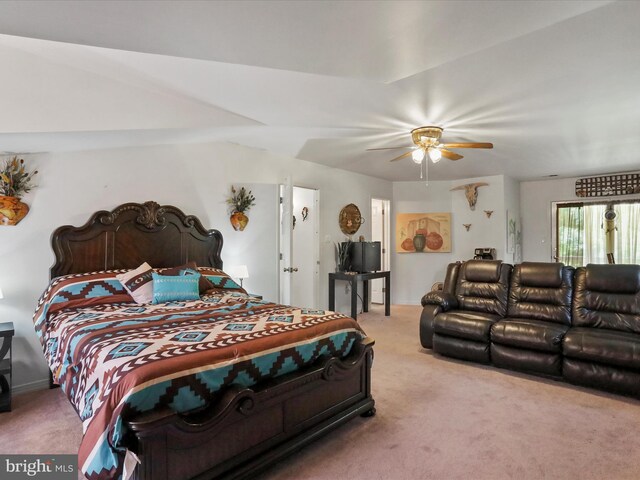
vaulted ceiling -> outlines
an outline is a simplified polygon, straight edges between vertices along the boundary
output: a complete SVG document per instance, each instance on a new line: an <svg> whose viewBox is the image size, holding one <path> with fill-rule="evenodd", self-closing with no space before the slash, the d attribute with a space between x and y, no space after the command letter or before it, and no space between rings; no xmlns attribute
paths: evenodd
<svg viewBox="0 0 640 480"><path fill-rule="evenodd" d="M410 145L409 130L420 125L444 126L443 140L494 142L494 150L458 150L466 157L456 162L444 161L430 167L430 179L450 179L499 174L526 180L550 175L571 176L634 170L640 168L640 28L640 2L582 1L241 1L192 2L188 1L2 1L0 13L0 151L25 152L71 150L188 142L227 141L391 180L416 180L420 169L408 159L392 163L387 161L404 150L366 152L367 148Z"/></svg>

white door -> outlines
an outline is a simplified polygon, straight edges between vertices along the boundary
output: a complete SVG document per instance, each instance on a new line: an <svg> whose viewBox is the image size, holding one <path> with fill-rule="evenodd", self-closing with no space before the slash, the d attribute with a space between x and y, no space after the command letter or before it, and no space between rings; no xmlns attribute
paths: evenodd
<svg viewBox="0 0 640 480"><path fill-rule="evenodd" d="M381 241L381 268L383 272L389 270L389 243L390 239L389 234L389 214L390 202L387 200L377 199L373 198L371 202L372 241ZM384 279L376 279L370 281L371 289L371 303L384 304Z"/></svg>
<svg viewBox="0 0 640 480"><path fill-rule="evenodd" d="M292 264L294 271L291 275L292 282L291 287L291 304L296 306L318 308L318 300L319 256L319 230L318 191L313 189L298 187L293 187L293 216L294 220L292 235Z"/></svg>
<svg viewBox="0 0 640 480"><path fill-rule="evenodd" d="M318 190L292 186L291 179L286 179L284 184L280 186L281 197L280 216L280 303L294 306L318 308L319 302L319 196Z"/></svg>
<svg viewBox="0 0 640 480"><path fill-rule="evenodd" d="M287 305L291 304L292 257L292 226L293 222L292 215L293 187L291 182L291 178L286 178L284 184L280 185L280 238L279 247L280 263L279 267L280 287L280 291L279 300L281 304Z"/></svg>

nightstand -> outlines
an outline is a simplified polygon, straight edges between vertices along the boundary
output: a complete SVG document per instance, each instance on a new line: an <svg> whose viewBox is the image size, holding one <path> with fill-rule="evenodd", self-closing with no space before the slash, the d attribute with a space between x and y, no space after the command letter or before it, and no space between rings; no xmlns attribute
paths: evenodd
<svg viewBox="0 0 640 480"><path fill-rule="evenodd" d="M14 334L14 327L12 322L4 322L0 324L0 337L2 340L2 344L0 347L0 412L11 411L11 397L12 375L12 338Z"/></svg>
<svg viewBox="0 0 640 480"><path fill-rule="evenodd" d="M260 300L264 299L263 298L263 296L261 295L250 293L247 294L250 296L256 298Z"/></svg>

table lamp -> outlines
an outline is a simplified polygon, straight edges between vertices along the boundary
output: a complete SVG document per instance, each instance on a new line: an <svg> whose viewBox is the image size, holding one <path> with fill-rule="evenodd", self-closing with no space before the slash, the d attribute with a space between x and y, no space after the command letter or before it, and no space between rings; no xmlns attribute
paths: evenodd
<svg viewBox="0 0 640 480"><path fill-rule="evenodd" d="M246 265L240 265L236 266L232 266L225 269L226 273L232 278L240 280L240 286L243 287L243 280L249 277L248 269Z"/></svg>

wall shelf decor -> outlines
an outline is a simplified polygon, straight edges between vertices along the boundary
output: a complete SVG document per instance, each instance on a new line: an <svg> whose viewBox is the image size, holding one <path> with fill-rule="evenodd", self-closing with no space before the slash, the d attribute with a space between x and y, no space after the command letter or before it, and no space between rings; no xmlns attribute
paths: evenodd
<svg viewBox="0 0 640 480"><path fill-rule="evenodd" d="M469 231L472 225L473 224L463 224L464 228L465 226L466 231Z"/></svg>
<svg viewBox="0 0 640 480"><path fill-rule="evenodd" d="M640 173L632 173L628 174L622 174L582 178L577 180L575 186L575 194L579 197L593 197L608 196L623 195L640 194Z"/></svg>

